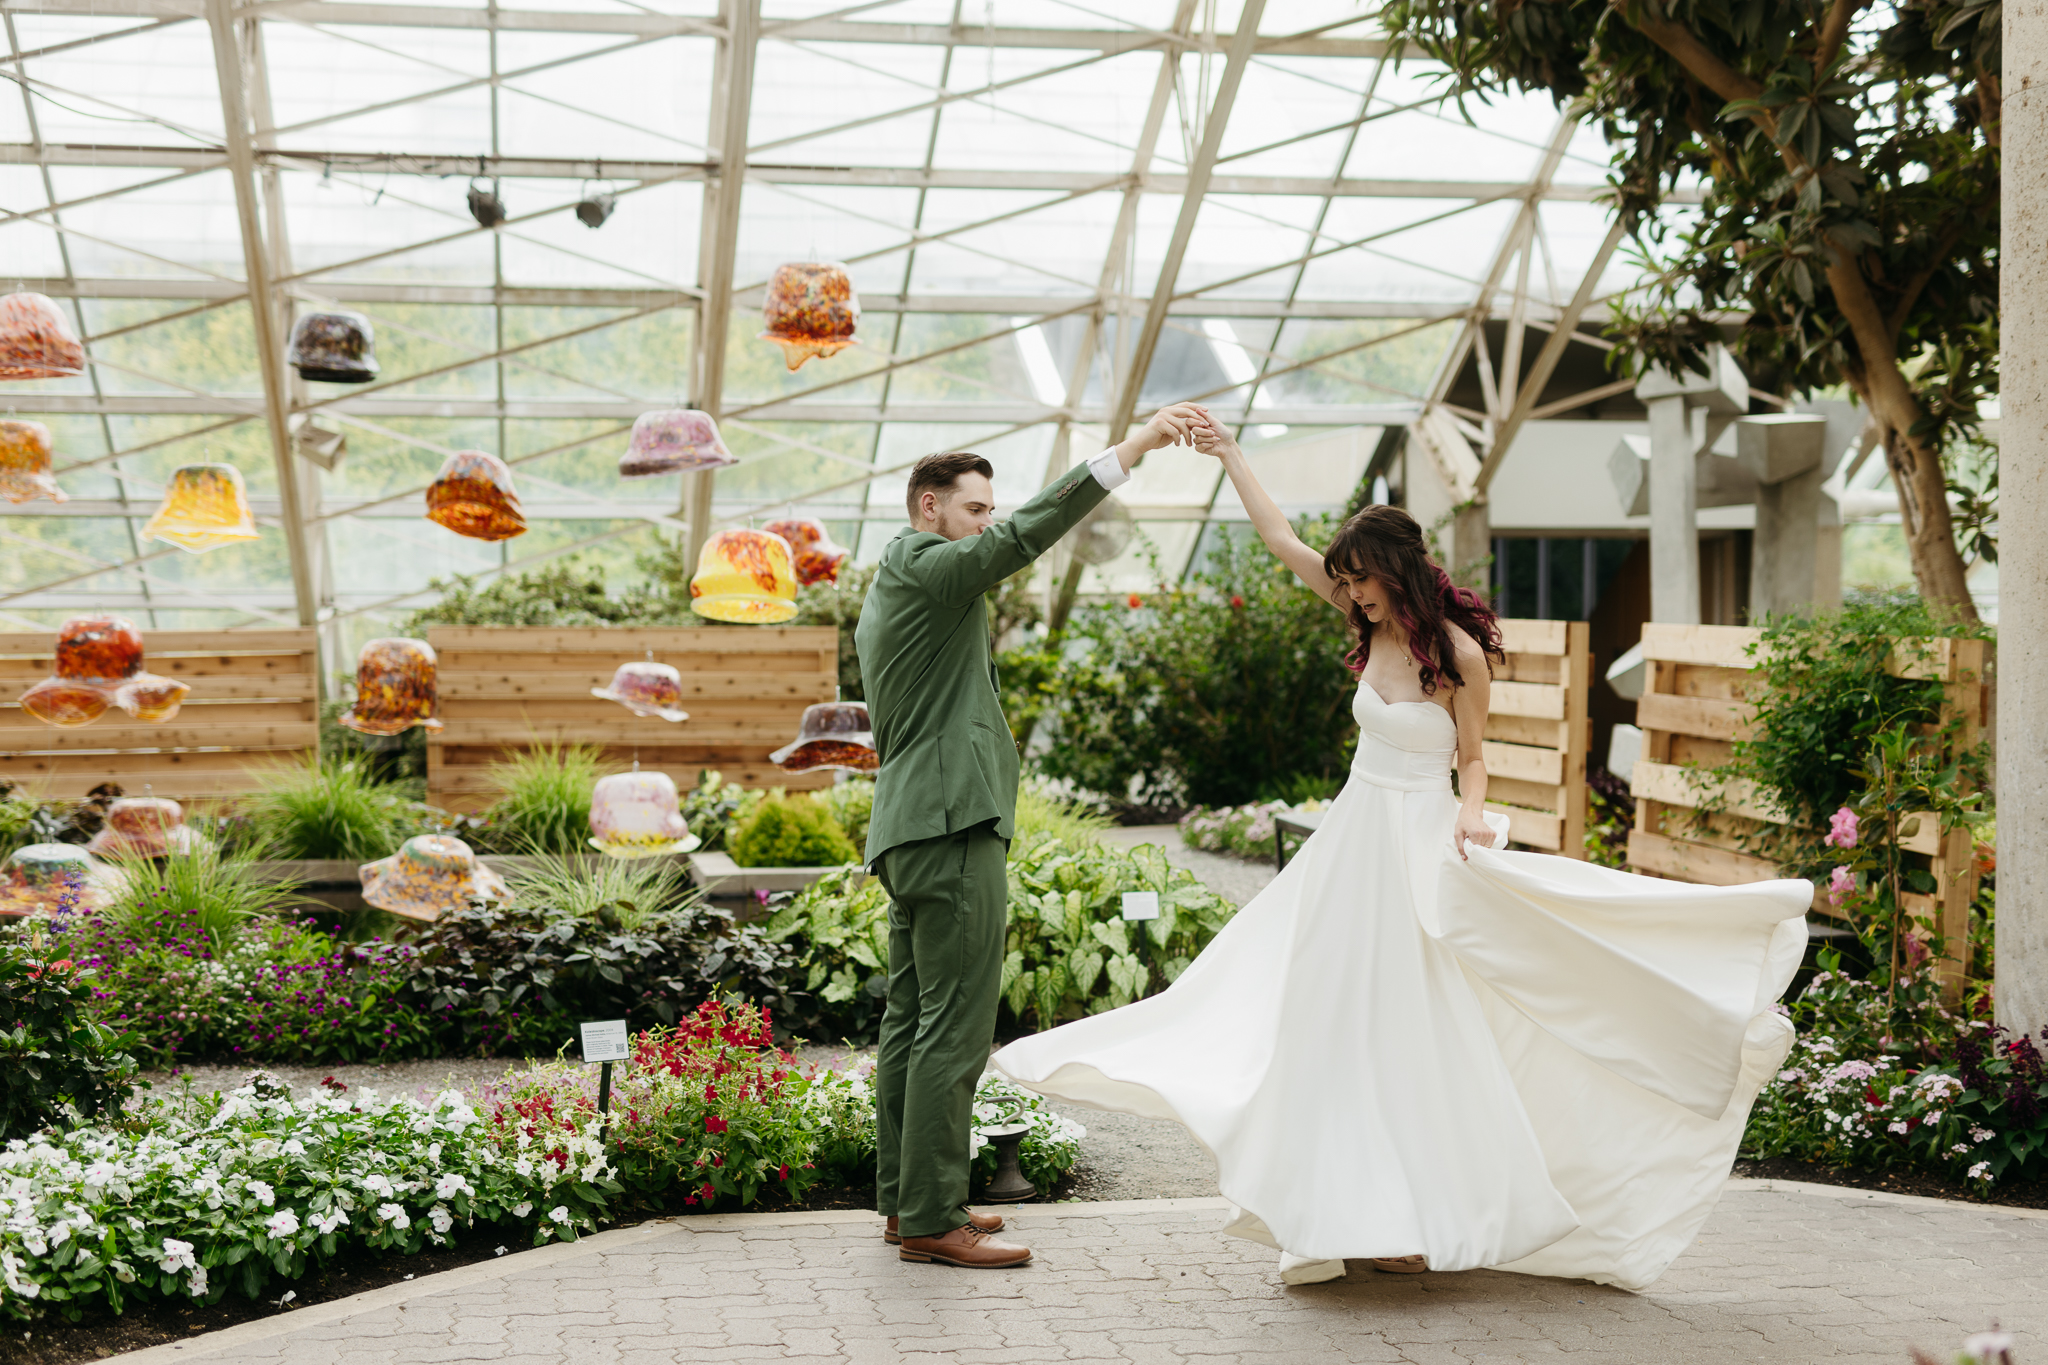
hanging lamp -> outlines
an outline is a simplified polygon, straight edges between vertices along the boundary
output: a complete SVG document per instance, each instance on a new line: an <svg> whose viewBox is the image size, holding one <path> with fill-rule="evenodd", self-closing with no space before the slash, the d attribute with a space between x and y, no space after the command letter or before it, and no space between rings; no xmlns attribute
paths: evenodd
<svg viewBox="0 0 2048 1365"><path fill-rule="evenodd" d="M624 478L652 477L674 472L714 469L739 463L723 443L716 424L707 413L690 409L674 409L643 413L634 422L627 451L619 461L619 475Z"/></svg>
<svg viewBox="0 0 2048 1365"><path fill-rule="evenodd" d="M781 345L788 370L795 371L812 356L828 357L856 343L854 336L861 311L846 265L836 263L785 263L776 269L767 287L764 300L765 331L759 337Z"/></svg>
<svg viewBox="0 0 2048 1365"><path fill-rule="evenodd" d="M366 643L359 654L356 697L353 706L338 718L338 723L361 733L382 736L396 735L416 725L431 732L444 728L434 714L437 707L437 657L427 641L408 638L379 638Z"/></svg>
<svg viewBox="0 0 2048 1365"><path fill-rule="evenodd" d="M140 533L143 540L161 540L193 554L259 538L241 474L235 466L223 463L205 463L183 466L175 470L163 501Z"/></svg>
<svg viewBox="0 0 2048 1365"><path fill-rule="evenodd" d="M350 384L367 383L377 377L380 368L374 354L374 330L368 318L348 310L306 313L295 322L289 345L288 359L303 380Z"/></svg>
<svg viewBox="0 0 2048 1365"><path fill-rule="evenodd" d="M493 543L524 534L527 528L514 487L510 470L499 457L475 450L463 450L450 456L426 493L427 518L460 535Z"/></svg>
<svg viewBox="0 0 2048 1365"><path fill-rule="evenodd" d="M666 772L640 772L637 762L632 772L613 774L598 780L593 789L589 822L592 833L589 844L612 858L635 859L690 852L702 841L690 832L681 811L677 788Z"/></svg>
<svg viewBox="0 0 2048 1365"><path fill-rule="evenodd" d="M53 478L53 442L49 428L42 422L0 418L0 495L15 504L42 497L60 503L69 500Z"/></svg>
<svg viewBox="0 0 2048 1365"><path fill-rule="evenodd" d="M690 586L692 611L709 619L744 624L776 624L795 617L797 588L789 543L778 536L759 530L737 529L717 533L706 541Z"/></svg>
<svg viewBox="0 0 2048 1365"><path fill-rule="evenodd" d="M807 706L801 718L798 739L771 754L769 759L787 771L797 772L836 768L871 774L879 769L879 756L874 744L868 709L864 702L832 702Z"/></svg>
<svg viewBox="0 0 2048 1365"><path fill-rule="evenodd" d="M85 362L83 346L61 309L50 299L40 293L24 292L0 296L0 380L25 380L74 377L83 373Z"/></svg>
<svg viewBox="0 0 2048 1365"><path fill-rule="evenodd" d="M809 586L821 582L835 583L840 566L849 554L847 548L834 542L822 522L812 518L793 518L769 523L765 529L771 533L782 536L792 547L796 577L800 585Z"/></svg>

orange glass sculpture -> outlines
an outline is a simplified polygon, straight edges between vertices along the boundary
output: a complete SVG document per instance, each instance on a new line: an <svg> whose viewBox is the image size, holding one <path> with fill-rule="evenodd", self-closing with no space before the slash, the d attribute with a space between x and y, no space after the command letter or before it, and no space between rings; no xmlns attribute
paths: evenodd
<svg viewBox="0 0 2048 1365"><path fill-rule="evenodd" d="M458 451L448 459L426 493L427 518L462 536L492 542L501 541L523 534L528 528L516 495L510 470L500 458L480 451Z"/></svg>
<svg viewBox="0 0 2048 1365"><path fill-rule="evenodd" d="M26 292L0 296L0 379L22 380L75 377L83 372L85 364L84 348L65 315L51 299L38 293Z"/></svg>
<svg viewBox="0 0 2048 1365"><path fill-rule="evenodd" d="M591 846L616 859L634 859L689 852L699 846L701 840L690 832L680 811L678 791L672 779L663 772L642 772L611 774L594 784L590 816Z"/></svg>
<svg viewBox="0 0 2048 1365"><path fill-rule="evenodd" d="M620 703L637 715L677 722L688 720L688 713L681 709L682 687L679 671L671 666L650 661L625 663L618 666L609 688L591 688L592 696Z"/></svg>
<svg viewBox="0 0 2048 1365"><path fill-rule="evenodd" d="M141 674L145 654L141 634L130 621L107 613L72 617L60 627L55 647L55 674L58 679L108 688Z"/></svg>
<svg viewBox="0 0 2048 1365"><path fill-rule="evenodd" d="M793 548L795 576L802 587L822 582L835 583L840 566L850 553L847 549L833 541L822 522L808 518L795 518L769 523L766 530L785 539Z"/></svg>
<svg viewBox="0 0 2048 1365"><path fill-rule="evenodd" d="M373 380L380 371L374 355L374 333L370 321L359 313L340 311L308 313L297 320L290 338L288 360L305 380L338 383L364 383Z"/></svg>
<svg viewBox="0 0 2048 1365"><path fill-rule="evenodd" d="M162 503L141 532L142 540L159 539L196 555L225 545L259 539L240 470L225 463L203 463L176 468Z"/></svg>
<svg viewBox="0 0 2048 1365"><path fill-rule="evenodd" d="M112 694L112 702L137 720L153 723L169 721L178 714L185 695L191 691L190 685L174 679L144 672L119 686Z"/></svg>
<svg viewBox="0 0 2048 1365"><path fill-rule="evenodd" d="M878 771L879 759L873 740L868 710L864 702L836 702L807 706L802 716L798 740L771 754L769 759L789 772L836 768L868 773Z"/></svg>
<svg viewBox="0 0 2048 1365"><path fill-rule="evenodd" d="M74 728L88 725L103 716L111 701L104 688L54 677L35 684L20 695L20 704L27 713L43 723L61 728Z"/></svg>
<svg viewBox="0 0 2048 1365"><path fill-rule="evenodd" d="M692 611L711 619L733 623L776 624L796 616L796 583L790 546L782 537L758 530L727 530L714 535L706 542L690 586Z"/></svg>
<svg viewBox="0 0 2048 1365"><path fill-rule="evenodd" d="M174 800L146 797L134 798L124 797L114 801L108 809L104 826L86 844L87 852L105 857L162 857L168 853L189 853L198 837L198 833L185 824L181 805Z"/></svg>
<svg viewBox="0 0 2048 1365"><path fill-rule="evenodd" d="M124 882L119 871L98 862L85 849L73 844L49 843L24 846L13 851L0 866L0 917L23 917L39 914L90 912L105 910Z"/></svg>
<svg viewBox="0 0 2048 1365"><path fill-rule="evenodd" d="M54 449L50 431L45 424L26 420L0 419L0 495L16 504L42 497L60 503L69 499L57 485L52 474Z"/></svg>
<svg viewBox="0 0 2048 1365"><path fill-rule="evenodd" d="M478 861L472 849L462 840L450 836L424 835L407 839L397 854L359 867L363 898L368 904L411 919L429 922L478 900L509 901L509 890L496 872Z"/></svg>
<svg viewBox="0 0 2048 1365"><path fill-rule="evenodd" d="M635 420L627 452L620 458L619 473L622 478L652 477L674 472L714 469L738 463L723 443L715 422L704 412L687 409L675 409L644 413Z"/></svg>
<svg viewBox="0 0 2048 1365"><path fill-rule="evenodd" d="M338 718L339 724L362 733L383 736L396 735L416 725L431 732L444 728L433 714L437 707L436 654L426 641L407 638L380 638L368 642L359 653L356 703Z"/></svg>
<svg viewBox="0 0 2048 1365"><path fill-rule="evenodd" d="M55 648L55 675L26 690L19 699L25 711L44 723L65 728L88 725L102 716L111 702L139 720L156 723L174 718L190 685L143 671L144 652L141 634L129 621L112 615L100 614L69 618L60 629Z"/></svg>
<svg viewBox="0 0 2048 1365"><path fill-rule="evenodd" d="M859 303L845 265L834 263L791 263L778 266L767 286L764 303L765 331L759 336L783 347L787 369L794 372L812 356L830 356L853 344L860 313Z"/></svg>

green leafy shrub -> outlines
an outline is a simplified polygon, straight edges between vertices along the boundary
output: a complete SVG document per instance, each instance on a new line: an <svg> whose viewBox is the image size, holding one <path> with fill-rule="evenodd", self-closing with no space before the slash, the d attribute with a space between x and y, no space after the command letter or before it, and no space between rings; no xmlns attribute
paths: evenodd
<svg viewBox="0 0 2048 1365"><path fill-rule="evenodd" d="M297 766L279 766L265 776L261 789L240 804L249 840L271 857L283 859L338 859L365 863L394 854L417 818L416 803L406 800L396 788L373 779L362 760L328 758Z"/></svg>
<svg viewBox="0 0 2048 1365"><path fill-rule="evenodd" d="M39 835L38 818L41 813L41 804L19 789L0 789L0 858L21 847L43 841Z"/></svg>
<svg viewBox="0 0 2048 1365"><path fill-rule="evenodd" d="M1075 801L1046 792L1031 781L1019 787L1014 824L1013 846L1027 845L1043 838L1058 838L1075 847L1096 844L1102 832L1114 826L1114 821L1106 814Z"/></svg>
<svg viewBox="0 0 2048 1365"><path fill-rule="evenodd" d="M517 751L488 767L488 778L500 795L488 809L489 824L480 834L491 851L519 853L574 853L587 850L592 793L604 756L595 746L542 743Z"/></svg>
<svg viewBox="0 0 2048 1365"><path fill-rule="evenodd" d="M971 1181L976 1188L984 1188L998 1173L998 1158L995 1146L983 1136L983 1130L1020 1122L1028 1125L1018 1147L1019 1169L1043 1196L1051 1191L1075 1164L1086 1129L1080 1124L1054 1112L1040 1095L1025 1091L1001 1076L986 1073L977 1085L972 1115L973 1119Z"/></svg>
<svg viewBox="0 0 2048 1365"><path fill-rule="evenodd" d="M838 866L859 861L860 855L826 807L808 798L791 798L777 791L737 819L727 837L727 850L741 867L793 867Z"/></svg>
<svg viewBox="0 0 2048 1365"><path fill-rule="evenodd" d="M395 736L368 735L339 724L339 717L353 706L353 691L341 698L324 702L320 706L317 752L322 761L355 763L375 782L389 785L394 793L415 800L424 799L428 764L426 731L416 725ZM352 678L345 688L352 688Z"/></svg>
<svg viewBox="0 0 2048 1365"><path fill-rule="evenodd" d="M864 848L873 807L875 786L872 778L854 777L812 794L812 799L824 806L838 823L850 844L857 850Z"/></svg>
<svg viewBox="0 0 2048 1365"><path fill-rule="evenodd" d="M855 866L827 875L802 892L784 901L763 927L769 940L790 947L803 990L813 997L825 1035L862 1042L875 1038L886 998L889 950L888 897L880 881Z"/></svg>
<svg viewBox="0 0 2048 1365"><path fill-rule="evenodd" d="M700 770L698 786L682 797L680 809L691 832L699 837L703 851L723 850L728 831L734 819L766 796L765 792L726 782L718 770Z"/></svg>
<svg viewBox="0 0 2048 1365"><path fill-rule="evenodd" d="M1026 666L1033 704L1041 707L1050 744L1036 759L1039 771L1084 788L1140 802L1227 806L1280 796L1292 781L1342 777L1355 731L1350 705L1357 684L1341 662L1350 645L1343 616L1306 589L1255 538L1224 536L1204 566L1180 584L1079 611L1067 631L1069 645L1049 676ZM1321 521L1299 528L1310 545L1327 538L1333 528Z"/></svg>
<svg viewBox="0 0 2048 1365"><path fill-rule="evenodd" d="M132 1092L136 1061L126 1050L129 1039L97 1019L92 970L53 951L39 933L0 942L0 1142L20 1138L52 1124L70 1126L116 1112Z"/></svg>

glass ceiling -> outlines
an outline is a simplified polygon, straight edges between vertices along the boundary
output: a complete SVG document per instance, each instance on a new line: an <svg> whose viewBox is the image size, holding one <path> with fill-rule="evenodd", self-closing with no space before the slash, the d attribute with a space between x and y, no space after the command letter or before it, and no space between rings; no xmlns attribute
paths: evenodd
<svg viewBox="0 0 2048 1365"><path fill-rule="evenodd" d="M691 529L686 479L620 482L615 467L637 413L687 403L713 411L741 464L718 474L698 532L794 512L818 515L868 560L901 524L903 469L936 448L985 452L1011 505L1107 442L1112 420L1195 395L1236 424L1290 509L1339 509L1366 475L1380 434L1436 399L1474 324L1521 313L1535 350L1603 245L1605 146L1539 99L1442 108L1429 62L1389 59L1376 18L1355 2L904 0L871 4L548 0L492 5L401 0L5 0L0 99L0 289L48 293L70 312L93 362L80 379L6 383L0 404L52 427L66 503L8 505L0 519L0 629L43 628L82 608L118 609L161 628L262 627L318 619L339 655L425 600L435 576L497 573L578 550L625 577L636 550ZM276 449L247 287L252 250L270 279L278 319L337 304L373 318L382 378L363 387L306 382L277 365L292 448ZM1210 524L1244 517L1211 461L1174 449L1152 455L1122 497L1144 533L1122 560L1089 573L1088 592L1149 584L1148 553L1179 572ZM864 306L859 346L791 373L759 333L763 282L786 260L846 261ZM264 537L198 557L137 539L176 465L227 459L245 472ZM512 462L531 531L498 545L466 540L422 519L423 489L449 451L474 448ZM471 183L497 191L511 216L500 230L481 229L464 202ZM596 231L571 213L578 198L608 187L618 208ZM334 467L312 457L320 429L347 438ZM725 168L744 161L737 216L724 211ZM235 161L249 147L242 187L258 238L245 243ZM1615 257L1593 295L1625 286L1631 267ZM279 460L291 460L296 508L280 493ZM305 526L303 554L287 549L286 516Z"/></svg>

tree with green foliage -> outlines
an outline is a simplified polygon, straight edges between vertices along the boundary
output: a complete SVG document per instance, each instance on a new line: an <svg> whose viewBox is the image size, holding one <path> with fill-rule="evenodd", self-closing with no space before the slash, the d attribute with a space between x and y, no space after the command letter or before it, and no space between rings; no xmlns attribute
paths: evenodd
<svg viewBox="0 0 2048 1365"><path fill-rule="evenodd" d="M1600 123L1612 147L1615 200L1651 259L1651 285L1615 305L1616 362L1705 369L1704 350L1737 318L1730 344L1757 388L1788 396L1846 383L1875 420L1898 495L1917 584L1924 599L1961 618L1975 619L1949 506L1943 451L1978 432L1980 402L1997 389L2000 201L2000 6L1993 0L1910 0L1876 9L1863 0L1522 0L1392 0L1381 12L1391 34L1446 64L1458 95L1542 90ZM1705 194L1697 215L1664 213L1676 190L1696 182Z"/></svg>

